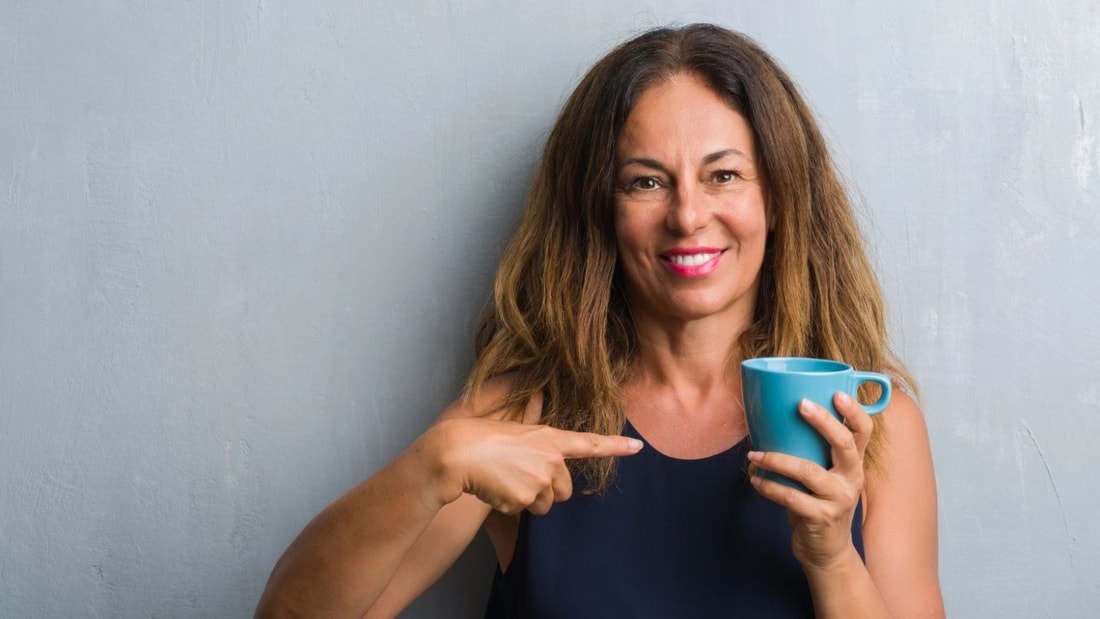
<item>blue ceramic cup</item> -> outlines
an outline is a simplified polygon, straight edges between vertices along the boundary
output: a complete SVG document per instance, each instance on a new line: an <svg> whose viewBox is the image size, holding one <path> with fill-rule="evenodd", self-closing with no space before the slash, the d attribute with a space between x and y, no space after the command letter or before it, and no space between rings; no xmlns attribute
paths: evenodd
<svg viewBox="0 0 1100 619"><path fill-rule="evenodd" d="M836 392L844 392L855 398L859 386L867 381L881 385L881 395L878 401L863 408L872 415L882 412L888 405L892 391L890 379L883 374L854 370L850 365L837 361L811 358L775 357L744 360L741 365L743 400L750 437L754 450L782 452L813 461L826 468L831 466L831 449L825 438L798 413L798 406L803 397L819 404L838 419L842 419L832 403ZM761 476L801 489L801 485L778 474L761 470Z"/></svg>

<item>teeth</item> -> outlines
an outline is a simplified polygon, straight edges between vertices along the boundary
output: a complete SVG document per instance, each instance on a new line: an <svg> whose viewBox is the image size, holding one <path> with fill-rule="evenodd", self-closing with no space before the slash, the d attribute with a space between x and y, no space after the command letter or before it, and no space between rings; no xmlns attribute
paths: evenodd
<svg viewBox="0 0 1100 619"><path fill-rule="evenodd" d="M669 257L670 262L677 265L684 266L696 266L704 264L718 255L716 251L715 253L684 254L680 255L674 255Z"/></svg>

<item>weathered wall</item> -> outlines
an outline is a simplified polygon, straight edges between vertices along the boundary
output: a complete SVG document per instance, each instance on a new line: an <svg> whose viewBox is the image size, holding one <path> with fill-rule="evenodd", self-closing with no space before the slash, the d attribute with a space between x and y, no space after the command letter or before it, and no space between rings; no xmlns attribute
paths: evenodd
<svg viewBox="0 0 1100 619"><path fill-rule="evenodd" d="M676 2L430 2L98 2L3 0L0 17L0 617L249 615L275 558L314 512L402 449L455 394L470 361L471 329L536 154L556 109L581 72L610 45L640 28L670 21L712 20L753 34L788 67L822 117L841 165L860 191L900 350L922 383L940 481L943 582L950 615L961 617L1092 617L1100 600L1100 498L1094 449L1100 438L1100 335L1094 309L1100 300L1100 8L1076 0L902 3ZM406 616L479 616L492 563L481 539L470 556Z"/></svg>

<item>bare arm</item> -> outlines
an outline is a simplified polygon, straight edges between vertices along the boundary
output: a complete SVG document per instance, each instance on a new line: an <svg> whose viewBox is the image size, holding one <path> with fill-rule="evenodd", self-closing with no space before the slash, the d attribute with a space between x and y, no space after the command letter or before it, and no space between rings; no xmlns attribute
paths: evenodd
<svg viewBox="0 0 1100 619"><path fill-rule="evenodd" d="M885 417L887 445L881 474L869 473L866 486L866 512L863 528L867 568L893 617L943 617L945 613L938 575L938 535L936 486L927 431L921 411L911 399L895 392L893 404Z"/></svg>
<svg viewBox="0 0 1100 619"><path fill-rule="evenodd" d="M419 445L415 444L382 469L327 507L308 524L276 563L256 612L257 617L330 616L335 617L362 617L383 591L409 551L447 503L440 481ZM460 518L442 518L445 528L467 529L479 526L477 510Z"/></svg>
<svg viewBox="0 0 1100 619"><path fill-rule="evenodd" d="M256 612L257 617L321 616L332 617L386 617L395 615L441 575L465 549L492 507L504 513L516 513L524 509L545 514L554 502L568 498L572 491L571 479L564 463L565 458L631 455L642 445L627 438L584 434L473 416L482 406L468 407L460 401L451 406L437 422L391 463L327 507L299 535L276 564Z"/></svg>
<svg viewBox="0 0 1100 619"><path fill-rule="evenodd" d="M442 577L469 545L491 511L489 507L475 496L466 494L454 502L444 506L406 554L387 585L363 619L386 619L395 617L433 584Z"/></svg>
<svg viewBox="0 0 1100 619"><path fill-rule="evenodd" d="M465 494L454 502L444 506L409 550L386 587L363 619L387 619L396 616L441 577L468 546L479 529L492 512L492 508L472 494ZM542 404L541 398L536 396L529 403L522 422L536 425L540 419ZM488 386L491 401L502 396L504 384L498 381ZM448 411L443 414L442 419L462 417L462 411Z"/></svg>
<svg viewBox="0 0 1100 619"><path fill-rule="evenodd" d="M827 471L813 463L781 454L770 453L753 456L761 466L796 479L815 492L811 495L765 480L754 480L762 494L786 507L794 529L793 549L807 576L817 617L943 617L943 606L938 583L935 490L926 430L917 405L904 394L896 394L890 408L884 413L887 432L882 475L865 480L862 459L872 426L869 416L849 398L838 396L834 404L849 425L843 425L817 407L805 404L799 409L833 446L834 467ZM859 557L849 535L854 509L862 493L866 497L863 529L866 563Z"/></svg>

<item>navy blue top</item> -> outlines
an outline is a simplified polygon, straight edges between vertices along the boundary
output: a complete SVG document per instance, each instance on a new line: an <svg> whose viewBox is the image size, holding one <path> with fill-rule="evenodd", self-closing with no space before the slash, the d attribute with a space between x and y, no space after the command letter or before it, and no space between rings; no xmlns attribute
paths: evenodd
<svg viewBox="0 0 1100 619"><path fill-rule="evenodd" d="M544 517L522 512L514 556L506 572L496 571L485 619L525 618L544 619L626 618L813 617L812 601L803 571L791 551L791 530L785 509L759 495L748 482L747 439L725 451L702 459L684 460L663 455L647 443L639 454L619 459L616 477L602 496L575 494L570 500L555 504ZM862 557L861 509L857 507L852 529L856 548ZM642 438L628 422L622 434Z"/></svg>

